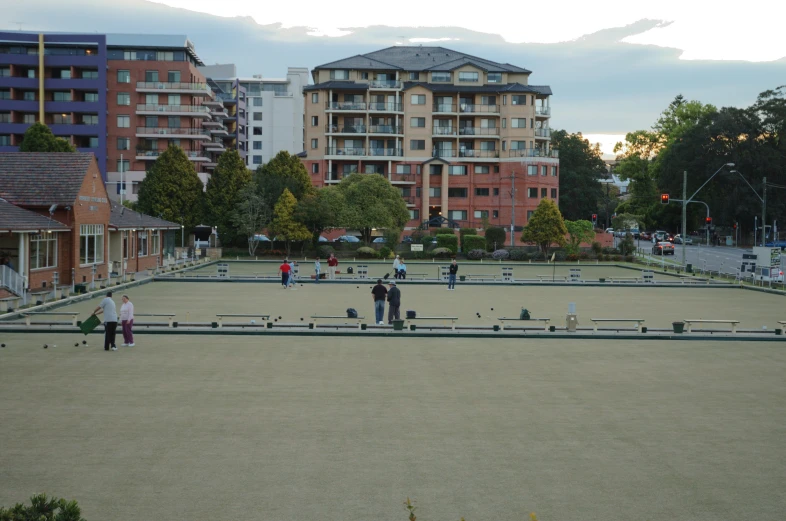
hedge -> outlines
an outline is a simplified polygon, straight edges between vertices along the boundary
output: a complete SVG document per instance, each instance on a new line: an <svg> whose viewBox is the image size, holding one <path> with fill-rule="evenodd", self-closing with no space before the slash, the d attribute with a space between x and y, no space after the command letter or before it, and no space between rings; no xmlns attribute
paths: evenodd
<svg viewBox="0 0 786 521"><path fill-rule="evenodd" d="M454 234L441 234L436 236L437 240L437 248L445 248L450 250L454 255L458 250L458 237Z"/></svg>
<svg viewBox="0 0 786 521"><path fill-rule="evenodd" d="M356 250L357 255L361 258L378 258L378 252L372 248L363 246Z"/></svg>
<svg viewBox="0 0 786 521"><path fill-rule="evenodd" d="M465 235L462 239L461 247L463 252L469 252L478 249L485 250L486 246L486 241L484 237L477 235Z"/></svg>
<svg viewBox="0 0 786 521"><path fill-rule="evenodd" d="M473 236L477 235L477 230L474 228L460 228L459 230L460 242L460 246L463 252L467 252L473 248L468 248L464 241L467 236Z"/></svg>
<svg viewBox="0 0 786 521"><path fill-rule="evenodd" d="M435 258L449 258L453 257L454 253L451 249L443 247L437 247L430 252L431 256Z"/></svg>
<svg viewBox="0 0 786 521"><path fill-rule="evenodd" d="M491 227L486 230L485 234L486 242L486 247L487 251L492 251L496 248L499 248L505 245L506 235L505 229L498 227Z"/></svg>

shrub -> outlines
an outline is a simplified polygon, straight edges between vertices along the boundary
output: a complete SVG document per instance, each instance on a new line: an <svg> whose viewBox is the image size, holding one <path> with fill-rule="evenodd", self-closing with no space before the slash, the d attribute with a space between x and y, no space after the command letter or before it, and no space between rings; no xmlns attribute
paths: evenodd
<svg viewBox="0 0 786 521"><path fill-rule="evenodd" d="M464 253L465 252L469 251L474 248L469 248L465 242L465 238L468 236L476 236L477 232L475 228L459 228L460 245L461 249Z"/></svg>
<svg viewBox="0 0 786 521"><path fill-rule="evenodd" d="M613 257L613 261L616 262L621 262L622 260L622 256L620 255L614 255Z"/></svg>
<svg viewBox="0 0 786 521"><path fill-rule="evenodd" d="M554 252L555 261L558 262L563 262L567 260L568 260L568 254L563 250L558 250Z"/></svg>
<svg viewBox="0 0 786 521"><path fill-rule="evenodd" d="M429 235L425 235L421 237L420 242L422 244L426 246L428 246L432 244L433 237Z"/></svg>
<svg viewBox="0 0 786 521"><path fill-rule="evenodd" d="M619 244L619 250L620 254L625 256L630 255L635 251L635 246L632 235L628 233Z"/></svg>
<svg viewBox="0 0 786 521"><path fill-rule="evenodd" d="M578 256L580 260L586 260L590 258L589 253L585 251L580 251L582 252L579 252Z"/></svg>
<svg viewBox="0 0 786 521"><path fill-rule="evenodd" d="M578 255L571 253L566 256L566 260L569 262L574 262L578 260Z"/></svg>
<svg viewBox="0 0 786 521"><path fill-rule="evenodd" d="M628 262L632 262L634 261L634 257L632 255L629 255L625 256L625 261Z"/></svg>
<svg viewBox="0 0 786 521"><path fill-rule="evenodd" d="M521 249L511 249L510 252L510 260L520 261L524 261L529 260L530 256L525 250Z"/></svg>
<svg viewBox="0 0 786 521"><path fill-rule="evenodd" d="M506 238L506 233L504 229L500 227L491 227L486 230L485 234L486 244L486 251L492 251L498 247L504 246Z"/></svg>
<svg viewBox="0 0 786 521"><path fill-rule="evenodd" d="M503 249L499 249L495 251L494 251L492 255L492 258L496 260L505 260L509 258L510 254L508 250Z"/></svg>
<svg viewBox="0 0 786 521"><path fill-rule="evenodd" d="M329 257L330 254L334 254L335 253L335 249L331 246L327 245L322 245L317 248L317 255L321 258L325 258Z"/></svg>
<svg viewBox="0 0 786 521"><path fill-rule="evenodd" d="M379 251L379 254L381 258L386 259L391 257L392 255L392 249L387 246L382 246Z"/></svg>
<svg viewBox="0 0 786 521"><path fill-rule="evenodd" d="M597 256L601 254L602 252L602 247L600 243L596 241L591 244L591 251Z"/></svg>
<svg viewBox="0 0 786 521"><path fill-rule="evenodd" d="M458 237L453 234L441 234L436 236L437 240L437 248L445 248L450 250L454 255L458 250Z"/></svg>
<svg viewBox="0 0 786 521"><path fill-rule="evenodd" d="M357 256L361 258L378 258L378 252L372 248L364 246L363 247L359 247L356 251Z"/></svg>
<svg viewBox="0 0 786 521"><path fill-rule="evenodd" d="M467 254L467 258L471 260L478 260L483 259L487 252L483 249L472 249L474 250L470 250Z"/></svg>
<svg viewBox="0 0 786 521"><path fill-rule="evenodd" d="M468 252L472 250L479 249L485 250L486 245L485 238L481 236L477 235L467 235L462 238L462 242L461 246L462 252Z"/></svg>
<svg viewBox="0 0 786 521"><path fill-rule="evenodd" d="M391 249L394 250L400 243L401 234L401 230L397 228L389 228L384 231L383 236L386 240L385 244Z"/></svg>
<svg viewBox="0 0 786 521"><path fill-rule="evenodd" d="M606 255L612 255L619 254L619 252L616 248L612 247L603 247L602 249L602 253Z"/></svg>
<svg viewBox="0 0 786 521"><path fill-rule="evenodd" d="M531 259L534 261L544 261L545 259L545 255L542 251L538 251L533 254L532 255Z"/></svg>
<svg viewBox="0 0 786 521"><path fill-rule="evenodd" d="M431 256L435 258L450 258L455 254L448 248L438 247L431 250Z"/></svg>

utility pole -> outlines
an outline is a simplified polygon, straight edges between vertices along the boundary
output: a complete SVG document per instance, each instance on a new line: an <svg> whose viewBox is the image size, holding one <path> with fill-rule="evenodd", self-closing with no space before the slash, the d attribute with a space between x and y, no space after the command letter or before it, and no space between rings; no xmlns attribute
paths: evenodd
<svg viewBox="0 0 786 521"><path fill-rule="evenodd" d="M514 247L515 243L514 231L515 225L514 226L515 220L515 180L516 176L515 171L511 177L512 182L511 195L511 224L510 233L511 247Z"/></svg>
<svg viewBox="0 0 786 521"><path fill-rule="evenodd" d="M120 199L119 197L120 202L120 206L123 206L123 201L124 189L125 189L123 176L124 172L124 168L123 155L122 153L120 156Z"/></svg>
<svg viewBox="0 0 786 521"><path fill-rule="evenodd" d="M682 206L681 228L682 238L682 245L681 249L682 265L684 268L686 265L686 246L685 244L687 235L686 232L686 210L688 202L687 197L687 171L683 171L683 176Z"/></svg>
<svg viewBox="0 0 786 521"><path fill-rule="evenodd" d="M763 176L763 196L762 200L763 204L762 211L762 247L764 247L766 243L766 212L767 190L767 178Z"/></svg>

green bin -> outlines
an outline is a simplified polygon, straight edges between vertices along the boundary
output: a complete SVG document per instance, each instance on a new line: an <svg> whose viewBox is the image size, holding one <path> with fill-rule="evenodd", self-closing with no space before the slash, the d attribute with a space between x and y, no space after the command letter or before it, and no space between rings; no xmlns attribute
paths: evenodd
<svg viewBox="0 0 786 521"><path fill-rule="evenodd" d="M459 275L459 279L462 283L463 282L466 280L466 276L465 275L461 275L460 277Z"/></svg>
<svg viewBox="0 0 786 521"><path fill-rule="evenodd" d="M404 325L404 320L393 320L392 325L393 323L393 330L396 331L403 331Z"/></svg>
<svg viewBox="0 0 786 521"><path fill-rule="evenodd" d="M91 315L88 319L81 323L79 327L83 334L87 335L100 325L101 323L100 319L95 315Z"/></svg>
<svg viewBox="0 0 786 521"><path fill-rule="evenodd" d="M684 331L684 322L673 322L673 332L678 334L682 334Z"/></svg>

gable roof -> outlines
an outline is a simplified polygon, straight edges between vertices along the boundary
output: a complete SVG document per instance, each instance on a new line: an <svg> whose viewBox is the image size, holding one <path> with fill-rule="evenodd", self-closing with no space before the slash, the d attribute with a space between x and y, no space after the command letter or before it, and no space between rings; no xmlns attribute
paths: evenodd
<svg viewBox="0 0 786 521"><path fill-rule="evenodd" d="M440 84L421 82L404 82L403 90L407 90L416 87L422 87L436 93L459 93L463 92L474 93L484 92L491 93L502 93L506 92L519 93L532 93L540 95L551 95L553 90L548 86L542 86L524 85L520 83L500 84L493 84L474 86L469 86L449 84Z"/></svg>
<svg viewBox="0 0 786 521"><path fill-rule="evenodd" d="M447 71L466 64L471 64L488 72L495 72L530 73L531 71L517 66L495 62L442 47L408 46L394 46L388 48L339 60L318 66L314 69L365 69L374 70L433 71Z"/></svg>
<svg viewBox="0 0 786 521"><path fill-rule="evenodd" d="M62 206L74 204L83 181L96 157L89 153L31 153L9 152L0 154L0 197L15 205L22 206L49 206L55 203Z"/></svg>
<svg viewBox="0 0 786 521"><path fill-rule="evenodd" d="M69 227L62 223L39 214L35 212L18 207L0 198L0 231L19 232L29 232L36 233L43 230L62 231L70 231Z"/></svg>
<svg viewBox="0 0 786 521"><path fill-rule="evenodd" d="M180 224L157 218L138 212L124 206L112 202L110 213L109 227L117 230L126 229L145 229L149 228L166 229L180 229Z"/></svg>

